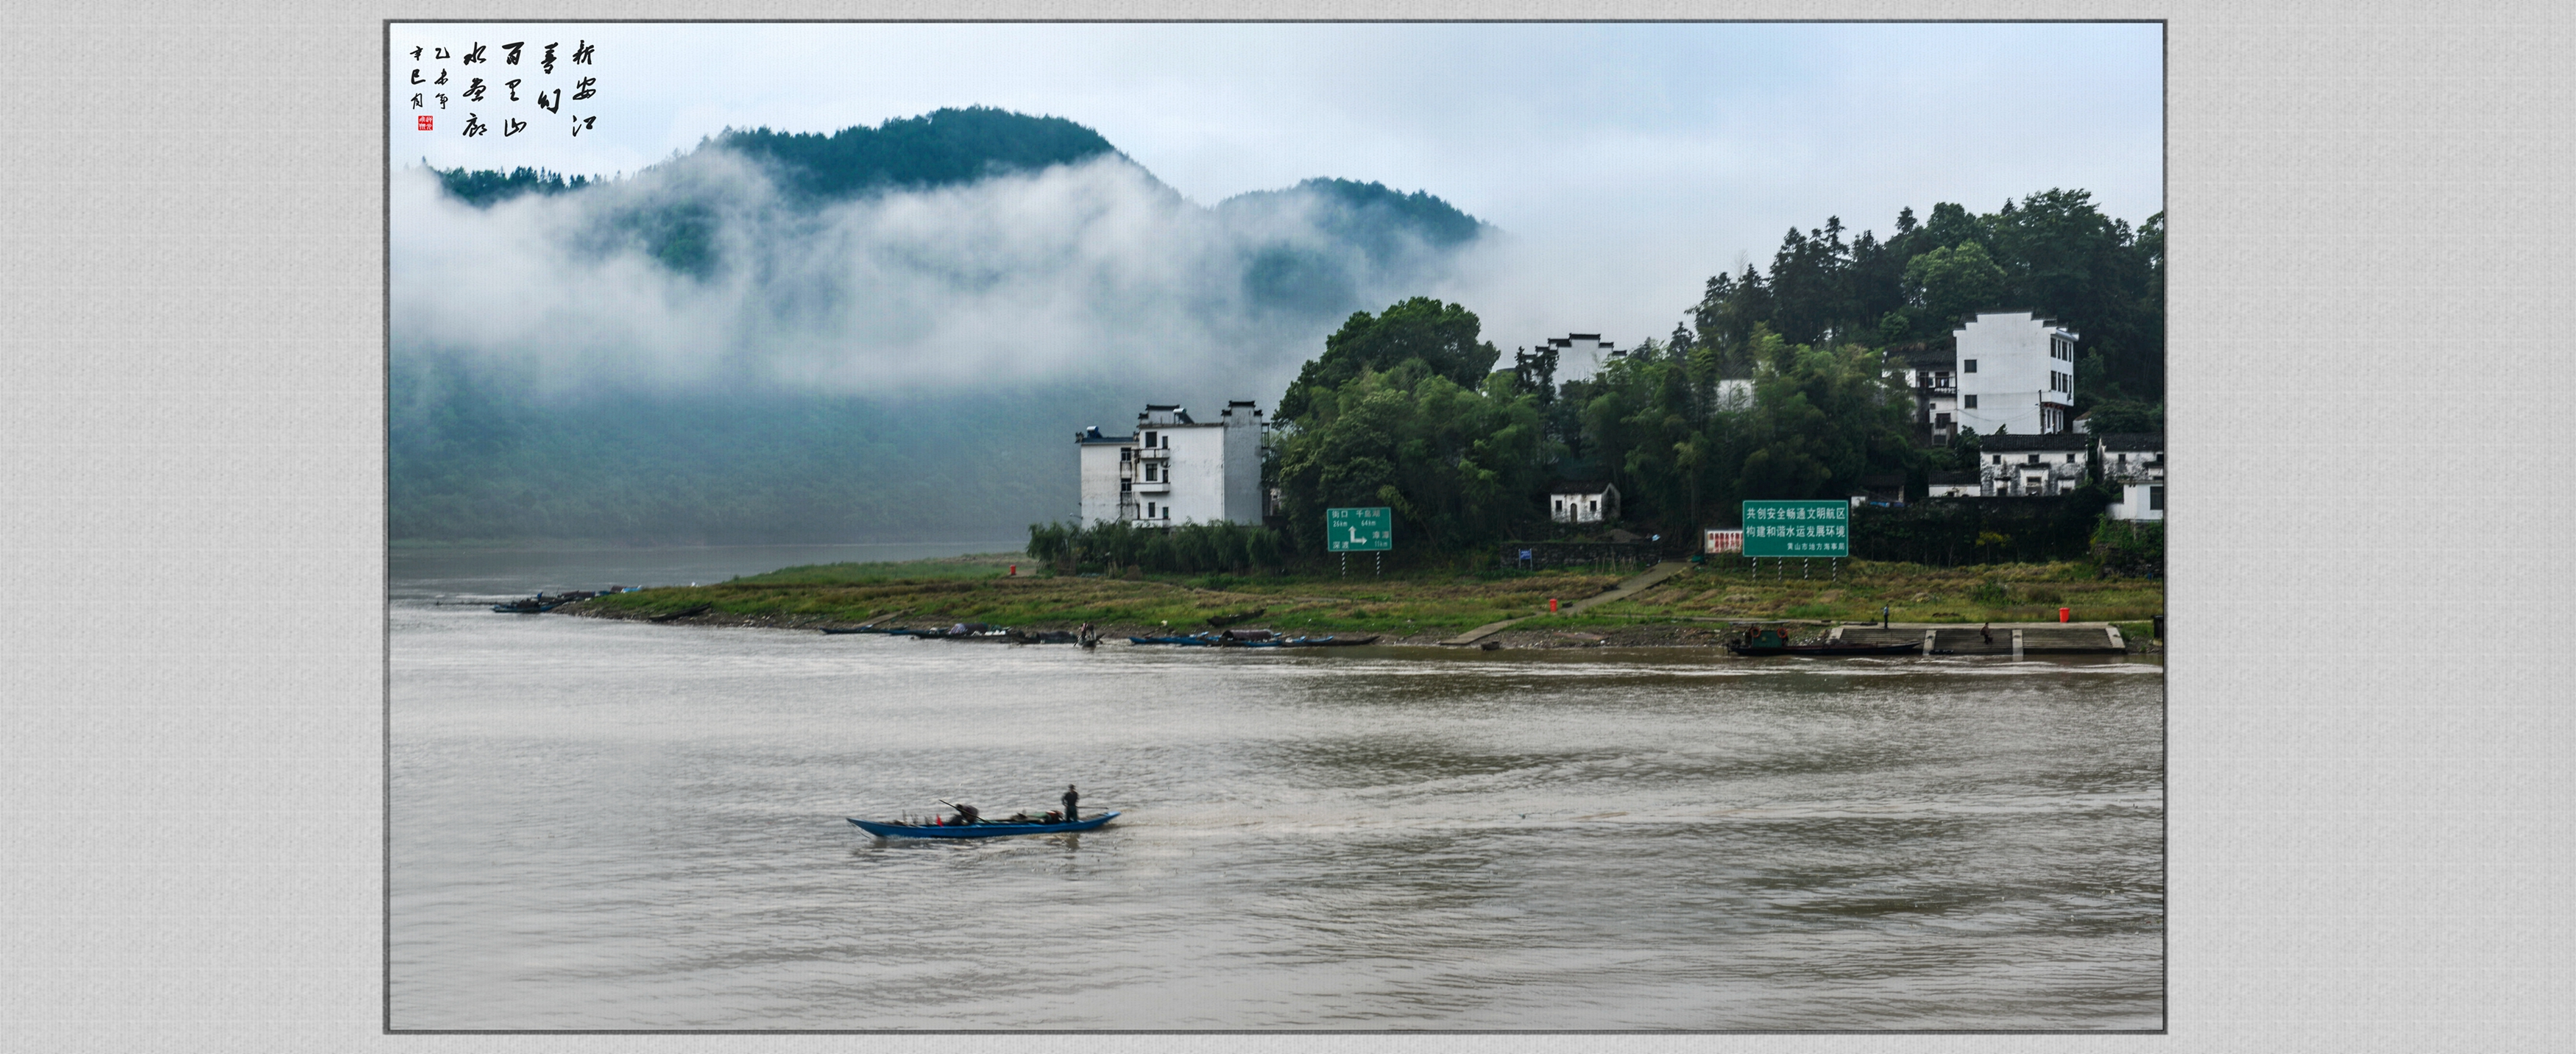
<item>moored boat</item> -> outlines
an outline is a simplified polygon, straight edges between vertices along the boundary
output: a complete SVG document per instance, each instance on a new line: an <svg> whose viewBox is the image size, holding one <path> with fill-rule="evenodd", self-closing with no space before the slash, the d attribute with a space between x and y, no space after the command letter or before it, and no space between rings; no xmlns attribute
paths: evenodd
<svg viewBox="0 0 2576 1054"><path fill-rule="evenodd" d="M849 817L847 821L878 837L935 838L973 838L1031 834L1071 833L1098 829L1122 814L1116 810L1092 817L1070 822L1044 823L980 822L968 824L923 824L894 821L870 821Z"/></svg>
<svg viewBox="0 0 2576 1054"><path fill-rule="evenodd" d="M1792 645L1768 647L1756 646L1749 647L1729 642L1727 646L1736 655L1753 657L1791 655L1817 657L1849 657L1911 655L1922 653L1920 644L1879 645L1839 644Z"/></svg>
<svg viewBox="0 0 2576 1054"><path fill-rule="evenodd" d="M1750 627L1740 640L1726 642L1726 646L1736 655L1751 657L1784 656L1835 657L1887 656L1921 653L1921 646L1915 643L1875 645L1828 643L1808 644L1790 644L1786 630L1774 627Z"/></svg>

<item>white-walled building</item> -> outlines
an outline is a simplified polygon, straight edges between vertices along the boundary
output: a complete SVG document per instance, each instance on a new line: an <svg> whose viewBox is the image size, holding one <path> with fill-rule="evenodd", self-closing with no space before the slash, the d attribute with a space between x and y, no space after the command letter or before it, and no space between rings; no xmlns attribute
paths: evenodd
<svg viewBox="0 0 2576 1054"><path fill-rule="evenodd" d="M1252 401L1233 401L1212 422L1197 422L1183 406L1151 404L1138 417L1133 435L1105 435L1096 425L1076 434L1080 455L1081 518L1085 524L1125 520L1143 526L1166 526L1188 522L1260 525L1264 511L1260 483L1263 416Z"/></svg>
<svg viewBox="0 0 2576 1054"><path fill-rule="evenodd" d="M2041 496L2058 494L2081 486L2087 475L2086 457L2093 438L2084 434L2063 432L2049 435L2006 434L1981 439L1981 472L1985 496Z"/></svg>
<svg viewBox="0 0 2576 1054"><path fill-rule="evenodd" d="M1560 523L1596 523L1618 519L1620 497L1615 485L1607 482L1585 482L1561 481L1550 487L1550 519Z"/></svg>
<svg viewBox="0 0 2576 1054"><path fill-rule="evenodd" d="M2107 434L2100 437L2105 479L2121 488L2122 500L2107 507L2106 512L2112 519L2155 521L2164 520L2165 461L2161 434Z"/></svg>
<svg viewBox="0 0 2576 1054"><path fill-rule="evenodd" d="M2074 391L2074 362L2077 333L2030 311L1979 313L1954 332L1957 423L1987 437L2000 431L2020 435L2068 432Z"/></svg>
<svg viewBox="0 0 2576 1054"><path fill-rule="evenodd" d="M1542 350L1554 350L1557 354L1557 376L1562 377L1587 375L1595 371L1609 359L1624 356L1625 352L1616 348L1612 342L1603 341L1598 333L1570 333L1567 337L1550 338L1541 342L1539 346Z"/></svg>
<svg viewBox="0 0 2576 1054"><path fill-rule="evenodd" d="M1985 495L1985 485L1982 473L1973 471L1943 471L1930 473L1928 477L1928 496L1934 498L1981 497Z"/></svg>

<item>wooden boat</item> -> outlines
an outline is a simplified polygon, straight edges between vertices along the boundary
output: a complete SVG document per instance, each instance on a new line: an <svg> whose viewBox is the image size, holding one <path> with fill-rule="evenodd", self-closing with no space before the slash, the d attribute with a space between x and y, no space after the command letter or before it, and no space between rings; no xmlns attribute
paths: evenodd
<svg viewBox="0 0 2576 1054"><path fill-rule="evenodd" d="M1380 639L1378 634L1369 636L1345 639L1334 636L1328 636L1321 638L1296 638L1282 646L1305 647L1356 646L1372 644Z"/></svg>
<svg viewBox="0 0 2576 1054"><path fill-rule="evenodd" d="M821 631L824 635L870 634L883 634L889 631L867 626L845 628L825 627Z"/></svg>
<svg viewBox="0 0 2576 1054"><path fill-rule="evenodd" d="M1164 636L1152 637L1132 636L1128 638L1133 644L1149 645L1211 646L1217 643L1217 637L1213 634L1193 634L1181 636Z"/></svg>
<svg viewBox="0 0 2576 1054"><path fill-rule="evenodd" d="M981 822L957 825L918 824L886 821L870 821L848 818L849 822L878 837L935 838L974 838L1032 834L1071 833L1098 829L1122 814L1116 810L1092 817L1070 822L1046 823Z"/></svg>
<svg viewBox="0 0 2576 1054"><path fill-rule="evenodd" d="M542 613L551 611L566 601L559 599L530 599L495 605L490 609L497 613Z"/></svg>

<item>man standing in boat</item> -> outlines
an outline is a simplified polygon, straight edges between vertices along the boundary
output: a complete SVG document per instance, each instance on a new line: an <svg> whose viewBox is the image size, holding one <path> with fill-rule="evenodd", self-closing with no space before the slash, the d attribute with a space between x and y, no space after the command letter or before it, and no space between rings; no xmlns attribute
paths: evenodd
<svg viewBox="0 0 2576 1054"><path fill-rule="evenodd" d="M1079 821L1077 805L1080 796L1074 785L1068 784L1067 789L1062 796L1061 800L1064 807L1064 821L1068 823Z"/></svg>
<svg viewBox="0 0 2576 1054"><path fill-rule="evenodd" d="M965 804L956 804L957 816L952 825L971 825L980 822L980 810L973 806Z"/></svg>

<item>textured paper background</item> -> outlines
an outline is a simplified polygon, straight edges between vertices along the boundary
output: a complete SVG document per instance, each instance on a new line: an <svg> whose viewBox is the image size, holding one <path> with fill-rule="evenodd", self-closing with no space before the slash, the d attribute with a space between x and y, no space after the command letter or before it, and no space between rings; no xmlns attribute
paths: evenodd
<svg viewBox="0 0 2576 1054"><path fill-rule="evenodd" d="M2571 435L2561 385L2570 302L2570 17L2560 5L1869 3L1188 5L527 3L454 6L44 3L0 13L0 349L0 782L0 1049L37 1051L696 1050L1932 1050L2553 1050L2570 1037L2570 695L2551 663L2571 540L2558 470ZM1194 1036L388 1036L382 1033L382 19L1056 17L2169 17L2172 556L2169 1035Z"/></svg>

